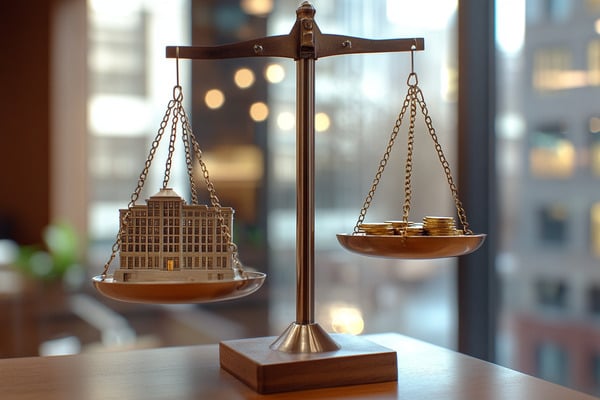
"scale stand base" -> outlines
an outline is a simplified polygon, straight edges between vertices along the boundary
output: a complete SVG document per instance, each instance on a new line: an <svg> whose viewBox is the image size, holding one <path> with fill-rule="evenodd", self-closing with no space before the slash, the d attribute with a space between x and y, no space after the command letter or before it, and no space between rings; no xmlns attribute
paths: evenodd
<svg viewBox="0 0 600 400"><path fill-rule="evenodd" d="M219 343L220 363L221 367L257 392L262 394L351 385L397 381L397 357L396 352L361 337L344 334L331 334L332 338L341 346L339 350L315 353L289 353L269 348L278 337L266 337L224 341Z"/></svg>

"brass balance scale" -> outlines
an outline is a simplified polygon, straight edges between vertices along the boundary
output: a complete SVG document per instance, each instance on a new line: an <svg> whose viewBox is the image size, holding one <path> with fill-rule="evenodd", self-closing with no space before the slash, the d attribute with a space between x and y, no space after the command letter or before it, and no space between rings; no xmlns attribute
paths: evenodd
<svg viewBox="0 0 600 400"><path fill-rule="evenodd" d="M221 367L261 394L313 388L398 380L396 352L357 336L328 333L314 321L314 170L315 60L334 55L382 52L411 52L411 66L415 51L424 50L423 38L376 40L321 33L314 20L315 8L306 1L296 10L297 19L289 34L212 47L166 47L166 57L180 59L217 59L251 57L282 57L295 59L297 68L297 150L296 163L297 183L296 272L297 280L296 319L280 336L224 341L219 346ZM226 300L249 295L260 288L266 277L264 273L244 270L232 239L233 209L221 206L182 103L183 96L177 71L177 84L127 209L120 210L120 229L110 257L102 274L93 278L94 286L105 296L124 301L151 303L200 303ZM480 247L486 235L471 232L447 162L435 132L413 67L407 79L408 91L385 151L352 233L336 235L340 244L350 251L369 256L424 259L466 255ZM417 107L421 110L452 193L462 229L457 229L451 217L425 217L423 224L409 221L412 161ZM402 220L371 223L364 222L407 110L409 114L408 152L405 167L404 201ZM172 119L169 148L162 188L143 205L136 205L160 140ZM178 122L181 126L192 201L188 206L168 185ZM210 198L210 206L199 204L193 177L193 157L199 164ZM110 265L119 252L120 268L113 274L109 273Z"/></svg>

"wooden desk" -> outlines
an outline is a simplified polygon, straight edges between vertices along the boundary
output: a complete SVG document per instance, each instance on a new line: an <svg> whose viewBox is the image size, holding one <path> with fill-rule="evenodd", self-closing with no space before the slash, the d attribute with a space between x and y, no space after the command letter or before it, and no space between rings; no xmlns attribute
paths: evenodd
<svg viewBox="0 0 600 400"><path fill-rule="evenodd" d="M352 386L266 395L258 395L219 367L218 346L212 345L166 348L108 353L91 353L69 356L7 359L0 361L0 398L10 400L34 399L57 400L115 399L124 400L147 399L297 399L318 398L335 399L422 399L467 400L471 399L568 400L594 399L594 397L550 383L495 365L397 334L368 335L370 340L398 351L399 382Z"/></svg>

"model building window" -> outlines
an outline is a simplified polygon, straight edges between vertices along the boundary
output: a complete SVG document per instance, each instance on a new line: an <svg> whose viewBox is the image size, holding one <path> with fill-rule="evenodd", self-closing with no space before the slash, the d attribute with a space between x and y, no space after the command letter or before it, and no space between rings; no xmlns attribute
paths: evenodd
<svg viewBox="0 0 600 400"><path fill-rule="evenodd" d="M537 214L538 236L539 241L542 245L565 246L568 235L568 212L566 207L561 204L552 204L539 207Z"/></svg>
<svg viewBox="0 0 600 400"><path fill-rule="evenodd" d="M532 132L530 140L529 165L532 176L539 178L568 178L572 176L575 170L576 162L576 154L574 145L567 135L561 124L552 124L550 125L540 126Z"/></svg>

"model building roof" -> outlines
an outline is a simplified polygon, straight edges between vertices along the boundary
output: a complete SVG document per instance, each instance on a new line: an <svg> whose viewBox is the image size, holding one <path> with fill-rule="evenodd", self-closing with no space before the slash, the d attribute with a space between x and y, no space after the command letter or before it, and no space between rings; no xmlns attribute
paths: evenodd
<svg viewBox="0 0 600 400"><path fill-rule="evenodd" d="M162 188L157 193L152 196L151 197L151 198L156 197L171 197L182 198L171 188Z"/></svg>

